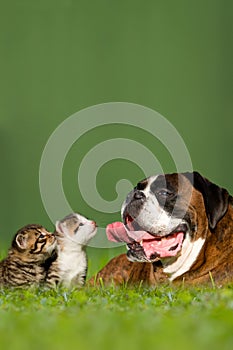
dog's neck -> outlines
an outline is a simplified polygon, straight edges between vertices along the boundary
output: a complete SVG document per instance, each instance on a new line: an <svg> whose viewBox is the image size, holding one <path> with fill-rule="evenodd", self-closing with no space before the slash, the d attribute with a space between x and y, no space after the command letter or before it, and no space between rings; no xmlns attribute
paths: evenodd
<svg viewBox="0 0 233 350"><path fill-rule="evenodd" d="M164 267L163 271L167 274L169 275L169 280L172 281L186 272L190 270L190 269L197 259L204 245L205 241L205 239L200 237L196 240L192 242L191 241L189 235L186 239L186 241L183 246L181 251L181 255L173 262L169 260L162 260Z"/></svg>
<svg viewBox="0 0 233 350"><path fill-rule="evenodd" d="M163 260L164 269L163 269L164 273L168 274L170 281L171 281L183 275L184 278L190 274L194 275L197 273L208 274L212 272L228 255L232 254L232 251L228 248L231 246L231 242L233 231L233 207L230 202L227 212L219 222L214 230L212 231L208 229L206 238L199 238L191 244L190 241L188 247L175 262Z"/></svg>

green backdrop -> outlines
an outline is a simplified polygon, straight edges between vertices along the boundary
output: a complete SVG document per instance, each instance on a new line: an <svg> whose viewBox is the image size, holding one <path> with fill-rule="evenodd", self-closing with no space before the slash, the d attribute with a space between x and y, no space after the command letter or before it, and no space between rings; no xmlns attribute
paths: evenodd
<svg viewBox="0 0 233 350"><path fill-rule="evenodd" d="M233 107L232 64L233 60L232 35L232 1L208 0L187 1L129 0L120 1L24 0L1 1L0 28L1 72L0 76L1 168L1 205L0 238L1 250L7 246L16 230L27 223L41 223L51 230L53 226L42 204L39 187L39 165L42 152L49 137L59 124L72 114L86 107L104 102L121 101L136 103L152 108L167 118L177 129L184 140L190 153L194 168L213 181L233 193L232 174L232 111ZM90 146L107 138L128 135L150 147L154 141L147 135L135 134L133 129L103 127L90 132L74 145L66 159L63 176L65 193L73 208L96 220L102 225L119 218L119 213L104 216L84 203L77 189L76 179L78 163ZM105 165L98 175L97 181L99 190L105 198L110 200L114 198L114 181L123 176L131 179L134 184L142 175L139 169L129 162L119 160ZM165 171L175 171L159 144L157 149ZM90 249L90 258L100 253L95 249ZM116 253L110 250L109 256Z"/></svg>

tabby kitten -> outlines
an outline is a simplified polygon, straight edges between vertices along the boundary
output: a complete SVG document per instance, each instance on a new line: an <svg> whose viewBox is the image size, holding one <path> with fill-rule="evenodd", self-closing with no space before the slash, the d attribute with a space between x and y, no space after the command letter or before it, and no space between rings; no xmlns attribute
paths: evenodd
<svg viewBox="0 0 233 350"><path fill-rule="evenodd" d="M62 285L66 287L74 287L72 286L82 287L85 282L87 271L87 257L85 247L94 236L97 230L95 222L87 219L77 213L73 213L56 223L56 230L55 234L57 238L58 247L57 248L57 259L52 263L47 275L46 283L50 286Z"/></svg>
<svg viewBox="0 0 233 350"><path fill-rule="evenodd" d="M46 270L56 254L56 248L57 244L55 234L48 232L42 225L31 224L20 229L16 234L12 242L11 248L9 249L7 257L0 262L0 286L12 286L17 287L28 286L34 284L38 285L44 281L46 276Z"/></svg>

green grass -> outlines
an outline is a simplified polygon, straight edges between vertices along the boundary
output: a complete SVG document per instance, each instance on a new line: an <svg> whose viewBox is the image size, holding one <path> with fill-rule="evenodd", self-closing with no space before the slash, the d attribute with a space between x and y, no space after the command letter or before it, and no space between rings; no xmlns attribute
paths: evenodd
<svg viewBox="0 0 233 350"><path fill-rule="evenodd" d="M190 350L203 349L233 349L233 284L222 288L215 288L214 283L212 288L203 287L195 288L188 288L184 286L177 288L170 285L153 288L146 288L142 287L132 288L125 286L120 288L108 287L101 287L92 288L87 286L80 290L68 290L60 288L56 290L49 290L44 288L14 289L0 289L0 349L20 350L55 349L59 350L86 349L130 349L154 349L158 350L177 349L186 349ZM104 264L104 259L109 260L108 254L103 258L103 254L92 259L93 252L89 251L90 255L89 263L90 267L89 276Z"/></svg>
<svg viewBox="0 0 233 350"><path fill-rule="evenodd" d="M131 289L126 287L118 288L87 288L69 291L62 289L55 290L37 289L31 288L27 290L0 290L0 343L1 349L70 349L172 349L214 349L231 349L233 345L233 286L217 289L203 288L187 289L183 287L176 289L169 286L160 286L159 288L151 289L142 287Z"/></svg>

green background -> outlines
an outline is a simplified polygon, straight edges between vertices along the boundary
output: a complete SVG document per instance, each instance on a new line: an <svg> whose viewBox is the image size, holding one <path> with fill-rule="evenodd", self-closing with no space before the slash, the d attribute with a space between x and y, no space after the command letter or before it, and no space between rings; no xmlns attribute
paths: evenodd
<svg viewBox="0 0 233 350"><path fill-rule="evenodd" d="M105 102L120 101L140 104L156 110L174 125L184 140L190 153L194 168L213 181L233 193L232 174L232 111L233 107L232 64L233 60L232 35L232 1L201 0L195 1L142 1L136 0L112 1L108 0L88 1L57 0L27 1L1 1L0 20L0 47L1 53L0 91L1 193L0 250L5 249L17 229L28 223L41 223L51 230L53 226L42 204L39 187L39 164L44 147L51 134L61 122L74 113L86 107ZM144 133L135 133L132 127L107 127L95 129L83 136L72 148L65 162L63 171L64 191L73 208L96 220L99 225L105 225L112 220L119 220L119 213L108 215L96 211L85 203L78 192L76 179L78 163L89 149L105 139L113 137L130 137L153 149L165 171L175 171L174 165L165 151L164 147ZM104 198L111 200L115 198L114 183L123 176L128 178L134 183L141 179L142 174L135 164L121 160L110 162L103 167L97 177L97 185ZM91 248L89 254L93 272L99 263L94 264L95 258L106 254L110 257L117 252Z"/></svg>

